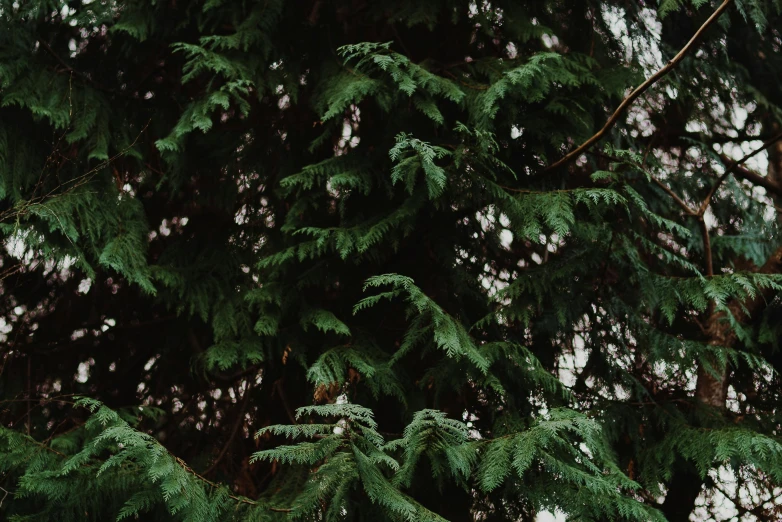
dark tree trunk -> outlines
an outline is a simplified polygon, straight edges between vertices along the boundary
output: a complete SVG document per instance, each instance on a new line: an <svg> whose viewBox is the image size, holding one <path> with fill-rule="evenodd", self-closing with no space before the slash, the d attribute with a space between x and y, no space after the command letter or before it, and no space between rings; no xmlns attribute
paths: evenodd
<svg viewBox="0 0 782 522"><path fill-rule="evenodd" d="M702 482L696 470L689 464L685 464L686 467L677 471L669 485L669 489L664 502L660 508L663 513L669 522L689 522L689 517L695 506L695 502L701 491L702 486Z"/></svg>

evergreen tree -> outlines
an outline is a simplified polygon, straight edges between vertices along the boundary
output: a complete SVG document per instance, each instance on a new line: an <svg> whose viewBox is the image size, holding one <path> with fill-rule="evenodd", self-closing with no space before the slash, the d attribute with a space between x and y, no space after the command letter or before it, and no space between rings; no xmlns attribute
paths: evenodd
<svg viewBox="0 0 782 522"><path fill-rule="evenodd" d="M782 274L782 4L777 0L544 1L368 0L0 0L0 369L0 519L16 521L534 521L546 510L576 521L778 520L782 518L781 355Z"/></svg>

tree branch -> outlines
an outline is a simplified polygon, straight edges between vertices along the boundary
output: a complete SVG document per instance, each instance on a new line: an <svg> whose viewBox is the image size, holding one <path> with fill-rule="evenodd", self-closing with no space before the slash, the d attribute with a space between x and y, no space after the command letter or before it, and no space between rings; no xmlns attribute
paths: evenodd
<svg viewBox="0 0 782 522"><path fill-rule="evenodd" d="M739 168L739 166L748 160L766 149L781 139L782 139L782 132L764 142L762 146L746 155L742 158L731 163L713 186L701 204L698 210L695 214L699 221L703 239L705 261L707 276L713 276L713 257L710 240L708 226L705 221L704 215L709 206L714 195L718 189L728 176ZM755 174L758 178L765 179L760 176Z"/></svg>
<svg viewBox="0 0 782 522"><path fill-rule="evenodd" d="M735 161L727 167L725 171L713 186L700 206L697 215L702 216L705 212L710 204L712 198L720 186L730 174L734 172L739 166L761 152L765 150L782 138L782 131L768 140L764 142L762 146L740 159ZM763 178L758 175L759 178Z"/></svg>
<svg viewBox="0 0 782 522"><path fill-rule="evenodd" d="M750 514L754 516L759 520L763 520L765 515L763 507L763 502L759 505L752 508L747 508L742 505L738 499L733 497L722 487L721 487L719 482L715 481L712 486L715 489L721 493L726 499L730 501L739 512L740 515Z"/></svg>
<svg viewBox="0 0 782 522"><path fill-rule="evenodd" d="M697 215L697 212L694 210L685 202L671 189L650 173L646 172L647 176L664 191L684 210L686 214L691 215Z"/></svg>
<svg viewBox="0 0 782 522"><path fill-rule="evenodd" d="M207 479L193 470L183 459L174 455L169 452L176 462L181 467L186 471L192 474L196 478L201 481L216 489L220 487L220 485ZM260 503L243 496L239 496L228 493L227 496L241 503L256 506L260 505ZM264 506L269 510L275 512L283 512L287 513L292 511L292 509L286 508L279 508L268 506Z"/></svg>
<svg viewBox="0 0 782 522"><path fill-rule="evenodd" d="M740 143L754 141L760 141L768 139L771 135L763 132L759 135L752 135L745 133L741 133L734 137L724 134L708 134L701 132L677 131L665 132L666 139L684 139L710 144Z"/></svg>
<svg viewBox="0 0 782 522"><path fill-rule="evenodd" d="M243 399L230 434L220 453L209 468L203 473L203 476L208 475L217 468L218 465L226 454L238 432L239 428L243 423L246 410L249 404L250 392L253 384L252 380L248 380Z"/></svg>
<svg viewBox="0 0 782 522"><path fill-rule="evenodd" d="M552 170L574 159L599 140L616 124L622 114L635 100L655 83L668 74L682 60L704 33L719 17L734 0L725 0L710 16L681 50L665 65L634 90L624 99L601 129L581 145L544 170Z"/></svg>
<svg viewBox="0 0 782 522"><path fill-rule="evenodd" d="M42 39L37 40L41 47L49 53L63 68L67 72L79 78L85 82L99 90L112 94L116 94L118 92L95 81L88 75L76 70L72 67L55 52L51 46Z"/></svg>
<svg viewBox="0 0 782 522"><path fill-rule="evenodd" d="M640 165L634 162L626 162L629 164L638 169L642 172L672 198L684 211L687 215L697 216L697 211L693 209L684 201L671 189L645 168L644 164ZM618 158L599 152L593 152L589 153L614 161L619 162L625 161Z"/></svg>
<svg viewBox="0 0 782 522"><path fill-rule="evenodd" d="M735 168L733 173L735 176L750 182L754 185L760 186L764 188L769 192L781 197L782 197L782 186L778 185L768 178L748 169L745 167L740 165ZM726 163L730 160L725 155L720 155L720 159Z"/></svg>
<svg viewBox="0 0 782 522"><path fill-rule="evenodd" d="M161 446L175 462L187 472L193 475L195 478L216 489L221 486L199 474L194 470L181 458L173 454L161 444ZM279 508L261 504L260 502L241 496L228 493L227 496L238 502L254 506L261 506L273 512L289 513L293 510L289 508ZM70 456L53 449L48 445L38 441L31 437L26 437L28 442L44 450L53 453L63 458L67 458ZM83 466L92 468L92 464L84 463Z"/></svg>

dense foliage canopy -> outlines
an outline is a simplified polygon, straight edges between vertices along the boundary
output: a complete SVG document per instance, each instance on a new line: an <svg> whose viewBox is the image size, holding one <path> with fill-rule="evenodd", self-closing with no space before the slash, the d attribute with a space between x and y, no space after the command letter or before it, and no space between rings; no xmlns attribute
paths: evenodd
<svg viewBox="0 0 782 522"><path fill-rule="evenodd" d="M18 521L148 520L153 521L534 521L547 512L572 520L779 520L782 516L781 278L782 146L782 19L779 0L501 0L481 2L454 0L0 0L0 435L0 519Z"/></svg>

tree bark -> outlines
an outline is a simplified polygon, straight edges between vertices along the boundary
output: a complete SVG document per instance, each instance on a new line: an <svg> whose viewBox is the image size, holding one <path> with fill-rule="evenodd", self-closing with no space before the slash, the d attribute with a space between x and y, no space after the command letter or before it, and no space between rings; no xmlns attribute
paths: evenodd
<svg viewBox="0 0 782 522"><path fill-rule="evenodd" d="M669 522L688 521L700 491L702 482L694 470L682 470L676 472L669 486L669 491L661 508ZM696 385L695 398L700 403L718 410L725 408L729 383L727 365L712 357L708 359L710 369L703 364L699 365ZM765 187L775 204L779 205L782 176L782 142L778 142L768 149L769 159L768 173L766 177L759 176L746 169L749 174L740 171L739 176ZM716 310L712 306L705 327L709 345L716 347L735 348L737 343L737 335L724 310ZM751 317L761 311L774 291L768 289L759 293L753 299L741 300L736 299L728 303L728 311L739 324L747 322ZM753 271L757 273L773 274L782 272L782 246L769 257L764 265ZM773 125L772 131L777 132L779 126ZM750 175L761 179L749 179Z"/></svg>
<svg viewBox="0 0 782 522"><path fill-rule="evenodd" d="M728 389L727 366L713 359L709 363L716 372L709 372L702 364L699 368L695 396L698 401L706 405L720 409L724 408ZM730 348L735 348L737 337L726 316L724 311L711 311L706 324L706 332L709 338L708 345ZM761 310L774 290L766 289L756 295L754 299L748 299L744 301L737 300L731 301L728 305L728 309L738 323L744 323L753 315ZM763 266L756 270L757 273L770 274L780 273L782 269L782 247L779 247L769 258Z"/></svg>
<svg viewBox="0 0 782 522"><path fill-rule="evenodd" d="M669 488L664 501L660 508L666 518L670 522L688 522L696 500L701 491L702 481L692 464L684 462L685 469L677 470L667 488Z"/></svg>

